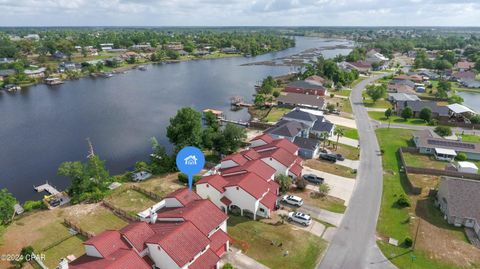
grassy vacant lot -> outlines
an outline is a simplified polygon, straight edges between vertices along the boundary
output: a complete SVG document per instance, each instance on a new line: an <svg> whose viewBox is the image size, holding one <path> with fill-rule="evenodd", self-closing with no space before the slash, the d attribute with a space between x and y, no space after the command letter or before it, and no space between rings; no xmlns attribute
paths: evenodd
<svg viewBox="0 0 480 269"><path fill-rule="evenodd" d="M334 197L330 196L322 197L317 196L315 191L308 190L302 191L293 190L290 194L298 196L302 198L306 204L327 210L332 212L339 213L344 213L347 207L344 205L345 201L341 199Z"/></svg>
<svg viewBox="0 0 480 269"><path fill-rule="evenodd" d="M366 107L373 108L383 108L387 109L392 107L391 103L384 99L378 100L374 103L370 98L366 98L364 102L364 106Z"/></svg>
<svg viewBox="0 0 480 269"><path fill-rule="evenodd" d="M354 171L353 170L347 167L336 164L326 161L314 159L309 159L304 162L305 166L307 166L313 169L340 176L350 178L356 178L356 174L352 172Z"/></svg>
<svg viewBox="0 0 480 269"><path fill-rule="evenodd" d="M83 241L86 239L79 236L72 236L67 239L59 244L51 248L44 251L46 259L44 262L47 267L52 268L56 268L61 258L63 258L73 254L76 258L84 254Z"/></svg>
<svg viewBox="0 0 480 269"><path fill-rule="evenodd" d="M127 225L128 223L114 214L108 209L104 207L99 204L90 204L86 205L81 205L73 206L67 213L67 219L73 222L77 225L82 229L86 231L97 235L106 230L120 229Z"/></svg>
<svg viewBox="0 0 480 269"><path fill-rule="evenodd" d="M69 252L77 254L83 252L83 246L80 239L69 239L71 236L67 227L63 225L63 221L66 214L64 208L60 208L53 210L46 210L27 213L5 228L0 249L0 253L5 254L15 254L19 253L21 248L25 246L32 246L36 252L43 253L45 249L55 244L67 239L68 248ZM46 257L46 263L52 265L59 262L56 253L61 250L62 244L56 246L49 251L50 255ZM0 268L6 268L10 265L5 261L0 261ZM65 249L67 246L63 246Z"/></svg>
<svg viewBox="0 0 480 269"><path fill-rule="evenodd" d="M106 198L105 200L112 204L116 207L128 212L130 215L134 216L138 213L152 206L157 202L144 194L132 189L123 188Z"/></svg>
<svg viewBox="0 0 480 269"><path fill-rule="evenodd" d="M178 173L173 173L164 175L157 177L151 178L145 181L138 183L134 184L146 190L157 194L163 197L172 192L180 188L185 187L178 179Z"/></svg>
<svg viewBox="0 0 480 269"><path fill-rule="evenodd" d="M406 208L399 208L394 204L400 195L408 195L405 175L399 173L400 164L397 149L402 146L407 146L412 131L400 129L380 129L376 131L379 142L384 152L383 158L384 174L384 180L381 210L377 226L378 234L383 239L377 242L387 258L400 268L436 268L441 269L460 268L476 268L473 264L480 264L480 256L477 249L465 242L461 231L445 223L438 210L433 205L433 201L424 194L417 196L408 196L412 206ZM385 240L390 237L397 239L401 242L407 237L414 238L419 222L420 224L416 247L413 253L410 248L398 247L387 244ZM415 183L425 187L435 187L436 182L435 178L424 178L413 176ZM412 255L416 256L412 265Z"/></svg>
<svg viewBox="0 0 480 269"><path fill-rule="evenodd" d="M347 128L349 127L345 127L341 126L343 127L339 127L344 130L344 137L345 137L357 140L359 139L358 131L357 129Z"/></svg>
<svg viewBox="0 0 480 269"><path fill-rule="evenodd" d="M347 159L354 160L358 160L360 151L358 148L342 144L338 144L338 146L333 147L333 143L335 142L332 142L330 146L327 146L328 149L335 153L341 154Z"/></svg>
<svg viewBox="0 0 480 269"><path fill-rule="evenodd" d="M336 95L343 96L348 96L346 97L350 96L351 93L351 89L343 88L345 89L342 89L337 91L335 90L330 92L333 93Z"/></svg>
<svg viewBox="0 0 480 269"><path fill-rule="evenodd" d="M276 122L285 114L291 111L291 109L287 108L285 108L273 107L265 119L265 121L270 122Z"/></svg>
<svg viewBox="0 0 480 269"><path fill-rule="evenodd" d="M272 225L257 221L253 221L243 217L230 216L228 223L229 236L233 238L233 245L243 250L244 253L249 256L271 268L282 269L300 268L305 269L314 268L321 254L326 249L326 242L320 238L300 229L296 229L289 225ZM288 255L284 254L288 251Z"/></svg>
<svg viewBox="0 0 480 269"><path fill-rule="evenodd" d="M417 154L413 153L404 152L403 155L405 161L407 165L407 166L418 167L430 168L435 169L444 170L446 165L448 164L448 162L440 161L436 160L432 155Z"/></svg>
<svg viewBox="0 0 480 269"><path fill-rule="evenodd" d="M392 124L401 124L420 125L427 125L427 123L423 120L415 118L407 119L406 122L403 118L396 116L392 116L390 120ZM384 112L368 112L369 115L372 119L384 122L388 122L389 120L385 117Z"/></svg>

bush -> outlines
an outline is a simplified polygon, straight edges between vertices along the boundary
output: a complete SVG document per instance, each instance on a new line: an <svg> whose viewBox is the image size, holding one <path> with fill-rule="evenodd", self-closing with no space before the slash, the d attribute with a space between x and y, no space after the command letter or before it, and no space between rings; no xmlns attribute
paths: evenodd
<svg viewBox="0 0 480 269"><path fill-rule="evenodd" d="M471 116L470 120L472 124L479 124L480 122L480 115L476 115L472 117Z"/></svg>
<svg viewBox="0 0 480 269"><path fill-rule="evenodd" d="M412 246L413 244L413 240L409 237L407 236L404 240L403 245L408 248Z"/></svg>
<svg viewBox="0 0 480 269"><path fill-rule="evenodd" d="M234 269L233 265L229 264L231 263L227 263L221 268L224 269Z"/></svg>
<svg viewBox="0 0 480 269"><path fill-rule="evenodd" d="M23 206L24 210L27 212L37 209L46 209L47 207L45 203L42 202L44 201L26 201Z"/></svg>
<svg viewBox="0 0 480 269"><path fill-rule="evenodd" d="M304 191L306 189L306 185L307 185L305 180L302 178L300 178L296 180L296 186L298 190Z"/></svg>
<svg viewBox="0 0 480 269"><path fill-rule="evenodd" d="M318 192L320 196L320 197L324 197L327 196L330 191L330 187L329 185L324 183L325 184L320 184L318 188Z"/></svg>
<svg viewBox="0 0 480 269"><path fill-rule="evenodd" d="M276 90L274 91L273 92L273 96L276 98L280 96L280 92Z"/></svg>
<svg viewBox="0 0 480 269"><path fill-rule="evenodd" d="M330 97L332 98L336 95L334 93L330 93Z"/></svg>
<svg viewBox="0 0 480 269"><path fill-rule="evenodd" d="M461 152L454 158L458 161L466 161L467 159L467 155L465 153Z"/></svg>
<svg viewBox="0 0 480 269"><path fill-rule="evenodd" d="M434 130L437 134L443 137L452 135L452 131L450 127L444 126L437 126Z"/></svg>
<svg viewBox="0 0 480 269"><path fill-rule="evenodd" d="M188 184L188 177L187 175L183 173L179 173L178 178L179 181L183 183ZM194 184L199 181L202 177L200 176L194 176L193 178L193 182Z"/></svg>
<svg viewBox="0 0 480 269"><path fill-rule="evenodd" d="M428 125L433 126L437 126L439 122L437 122L439 121L435 119L431 119L428 123Z"/></svg>
<svg viewBox="0 0 480 269"><path fill-rule="evenodd" d="M396 202L395 202L398 207L402 208L409 207L410 205L410 203L408 199L405 195L402 194L397 200Z"/></svg>

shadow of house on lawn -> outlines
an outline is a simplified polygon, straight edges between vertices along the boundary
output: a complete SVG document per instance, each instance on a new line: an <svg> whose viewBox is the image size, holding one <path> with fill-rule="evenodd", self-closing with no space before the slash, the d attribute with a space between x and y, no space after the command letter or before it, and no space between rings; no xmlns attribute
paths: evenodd
<svg viewBox="0 0 480 269"><path fill-rule="evenodd" d="M457 231L461 232L466 236L463 227L456 227L453 225L448 224L448 222L443 218L443 214L440 209L435 206L434 201L434 197L423 197L417 200L415 210L415 215L425 221L434 226L441 229L445 229L451 231Z"/></svg>

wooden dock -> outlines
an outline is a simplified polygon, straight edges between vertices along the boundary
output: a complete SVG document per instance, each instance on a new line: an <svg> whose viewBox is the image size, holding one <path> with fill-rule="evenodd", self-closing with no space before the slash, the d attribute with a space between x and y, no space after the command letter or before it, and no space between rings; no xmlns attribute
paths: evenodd
<svg viewBox="0 0 480 269"><path fill-rule="evenodd" d="M232 106L239 107L252 107L253 105L254 104L246 103L243 98L244 97L239 96L235 96L235 97L230 98L230 102Z"/></svg>
<svg viewBox="0 0 480 269"><path fill-rule="evenodd" d="M248 127L250 125L249 122L240 121L232 120L225 119L221 119L219 120L223 123L230 123L243 126Z"/></svg>
<svg viewBox="0 0 480 269"><path fill-rule="evenodd" d="M44 191L50 194L51 195L56 195L60 193L57 189L49 184L48 181L46 183L38 186L34 186L35 191L40 192L44 192Z"/></svg>

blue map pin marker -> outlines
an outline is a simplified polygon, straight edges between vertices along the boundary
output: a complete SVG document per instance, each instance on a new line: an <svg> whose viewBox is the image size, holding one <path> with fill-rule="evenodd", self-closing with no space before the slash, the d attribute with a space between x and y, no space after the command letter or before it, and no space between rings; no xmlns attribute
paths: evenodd
<svg viewBox="0 0 480 269"><path fill-rule="evenodd" d="M205 158L203 153L199 148L189 146L184 148L177 154L176 161L177 167L180 171L188 176L189 189L192 190L193 176L198 173L204 168L205 162Z"/></svg>

